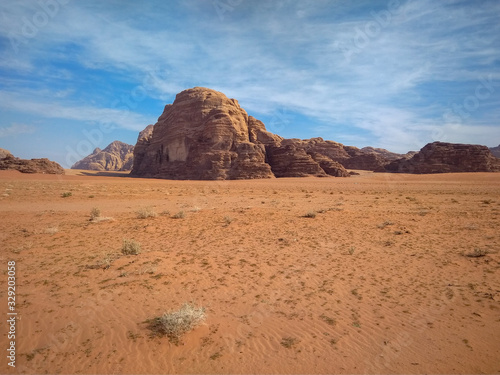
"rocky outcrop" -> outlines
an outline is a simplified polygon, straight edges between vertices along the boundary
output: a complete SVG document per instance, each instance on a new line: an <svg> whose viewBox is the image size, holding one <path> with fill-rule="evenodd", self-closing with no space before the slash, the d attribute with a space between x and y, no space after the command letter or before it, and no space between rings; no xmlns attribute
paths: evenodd
<svg viewBox="0 0 500 375"><path fill-rule="evenodd" d="M23 173L31 173L54 174L65 174L64 169L57 163L45 158L27 160L14 157L9 151L4 158L0 156L0 170L15 170L19 171Z"/></svg>
<svg viewBox="0 0 500 375"><path fill-rule="evenodd" d="M10 157L14 157L13 156L8 150L0 148L0 159L3 159L10 156Z"/></svg>
<svg viewBox="0 0 500 375"><path fill-rule="evenodd" d="M128 171L132 169L133 159L133 152L134 146L118 141L114 141L103 150L96 148L93 153L74 164L70 169L94 170L97 171Z"/></svg>
<svg viewBox="0 0 500 375"><path fill-rule="evenodd" d="M266 178L274 177L270 165L265 162L265 144L251 142L249 131L249 116L234 99L229 99L223 94L213 90L198 87L180 92L172 105L167 105L154 127L150 138L142 140L142 145L135 153L135 160L132 174L137 176L176 179L199 179L204 180ZM259 129L255 128L255 136L259 136Z"/></svg>
<svg viewBox="0 0 500 375"><path fill-rule="evenodd" d="M486 146L463 144L456 144L440 142L436 142L425 145L420 151L410 158L403 158L392 162L378 171L382 171L400 173L413 173L418 174L437 173L460 172L493 172L500 171L500 159L494 157Z"/></svg>
<svg viewBox="0 0 500 375"><path fill-rule="evenodd" d="M278 145L282 146L287 145L292 145L296 148L303 149L309 154L313 153L320 154L340 164L345 168L367 170L376 170L386 165L391 161L403 157L403 155L390 152L384 149L366 148L361 149L351 146L346 146L340 143L323 139L319 137L304 140L296 139L281 139Z"/></svg>
<svg viewBox="0 0 500 375"><path fill-rule="evenodd" d="M351 173L346 170L343 165L329 158L322 154L314 152L310 152L309 154L315 162L317 162L321 168L327 174L331 176L338 177L350 177Z"/></svg>
<svg viewBox="0 0 500 375"><path fill-rule="evenodd" d="M140 134L134 150L134 162L131 174L136 176L175 179L235 179L316 176L327 176L346 177L350 175L344 166L356 169L371 169L380 168L401 155L378 149L362 150L319 138L304 140L283 138L267 131L263 123L251 116L241 108L236 100L227 98L224 94L207 88L196 87L184 91L178 94L173 104L167 105L155 126L149 126ZM383 156L392 154L392 159Z"/></svg>
<svg viewBox="0 0 500 375"><path fill-rule="evenodd" d="M493 156L494 156L498 158L500 158L500 145L495 147L489 148L489 149Z"/></svg>
<svg viewBox="0 0 500 375"><path fill-rule="evenodd" d="M327 176L326 172L319 165L304 149L291 144L278 146L268 146L267 150L269 163L271 166L272 171L276 177L304 177L308 176L325 177Z"/></svg>

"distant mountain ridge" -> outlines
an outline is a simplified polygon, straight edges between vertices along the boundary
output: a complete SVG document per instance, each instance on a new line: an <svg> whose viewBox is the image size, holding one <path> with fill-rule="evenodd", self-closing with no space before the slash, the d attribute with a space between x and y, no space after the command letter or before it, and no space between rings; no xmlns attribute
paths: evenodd
<svg viewBox="0 0 500 375"><path fill-rule="evenodd" d="M494 156L498 158L500 158L500 145L495 147L489 148L489 149L493 156Z"/></svg>
<svg viewBox="0 0 500 375"><path fill-rule="evenodd" d="M129 171L132 169L133 161L133 152L134 146L118 141L114 141L102 150L97 147L91 154L74 164L70 169L76 169L100 171Z"/></svg>

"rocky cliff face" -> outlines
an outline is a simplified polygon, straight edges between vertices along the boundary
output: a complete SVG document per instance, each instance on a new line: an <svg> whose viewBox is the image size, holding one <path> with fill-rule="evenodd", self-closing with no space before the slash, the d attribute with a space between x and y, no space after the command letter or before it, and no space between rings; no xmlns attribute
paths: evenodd
<svg viewBox="0 0 500 375"><path fill-rule="evenodd" d="M263 123L249 115L241 108L236 100L227 98L224 94L207 88L196 87L179 93L173 104L167 105L155 126L149 126L140 134L134 150L134 162L131 174L137 176L176 179L237 179L312 176L324 176L349 177L346 168L373 170L382 167L392 160L402 156L379 149L360 149L317 138L307 140L285 139L267 131Z"/></svg>
<svg viewBox="0 0 500 375"><path fill-rule="evenodd" d="M21 159L14 157L11 153L6 150L0 149L1 153L0 154L0 170L17 170L23 173L31 173L54 174L65 174L64 169L57 163L45 158L28 160L26 159Z"/></svg>
<svg viewBox="0 0 500 375"><path fill-rule="evenodd" d="M435 142L426 145L417 153L413 157L400 159L392 162L378 171L383 171L401 173L413 173L417 174L432 173L465 172L493 172L500 171L500 159L494 157L486 146L462 144L456 144L440 142Z"/></svg>
<svg viewBox="0 0 500 375"><path fill-rule="evenodd" d="M133 164L132 171L137 171L141 169L143 160L152 137L154 125L148 125L144 130L140 132L135 146L133 152Z"/></svg>
<svg viewBox="0 0 500 375"><path fill-rule="evenodd" d="M96 148L92 154L79 161L72 166L71 169L95 170L98 171L127 171L132 169L133 159L133 152L134 146L118 141L114 141L103 150Z"/></svg>

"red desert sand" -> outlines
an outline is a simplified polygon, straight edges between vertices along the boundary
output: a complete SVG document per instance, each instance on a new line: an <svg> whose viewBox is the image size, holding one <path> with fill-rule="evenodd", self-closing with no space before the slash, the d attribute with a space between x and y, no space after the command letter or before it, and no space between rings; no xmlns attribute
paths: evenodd
<svg viewBox="0 0 500 375"><path fill-rule="evenodd" d="M1 262L0 305L3 316L1 373L149 373L500 373L500 173L420 175L361 173L350 178L303 178L227 181L177 181L131 178L122 173L100 174L67 170L68 175L26 175L12 171L0 171ZM205 309L206 321L175 341L151 331L151 321L164 313L180 309L186 302ZM7 261L16 261L16 369L7 366ZM140 244L140 254L122 254L124 239Z"/></svg>

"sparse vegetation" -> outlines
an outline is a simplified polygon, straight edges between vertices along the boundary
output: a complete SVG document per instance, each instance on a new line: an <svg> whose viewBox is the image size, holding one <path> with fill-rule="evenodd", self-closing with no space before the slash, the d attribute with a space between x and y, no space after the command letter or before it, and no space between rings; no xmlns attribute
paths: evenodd
<svg viewBox="0 0 500 375"><path fill-rule="evenodd" d="M136 255L140 253L141 251L141 244L133 240L124 239L123 241L122 250L121 250L123 254L128 255Z"/></svg>
<svg viewBox="0 0 500 375"><path fill-rule="evenodd" d="M105 252L104 252L103 255L102 259L101 259L94 264L86 266L87 269L101 269L105 270L110 268L112 263L119 256L116 254Z"/></svg>
<svg viewBox="0 0 500 375"><path fill-rule="evenodd" d="M232 223L234 219L229 216L225 216L224 219L225 224L228 225Z"/></svg>
<svg viewBox="0 0 500 375"><path fill-rule="evenodd" d="M93 208L92 209L90 215L90 221L94 221L101 216L101 212L99 208L95 207Z"/></svg>
<svg viewBox="0 0 500 375"><path fill-rule="evenodd" d="M92 208L89 221L93 223L97 223L99 222L113 220L113 218L109 217L105 217L101 216L101 212L99 208L95 207L93 208Z"/></svg>
<svg viewBox="0 0 500 375"><path fill-rule="evenodd" d="M152 331L154 335L167 336L173 343L178 343L182 335L190 331L202 323L206 318L205 309L202 307L196 307L192 304L186 302L179 310L168 312L147 322L149 323L148 328Z"/></svg>
<svg viewBox="0 0 500 375"><path fill-rule="evenodd" d="M61 195L62 198L66 198L72 196L72 192L63 192Z"/></svg>
<svg viewBox="0 0 500 375"><path fill-rule="evenodd" d="M466 257L475 258L483 257L487 255L488 253L487 251L483 249L475 248L473 251L464 253L463 255Z"/></svg>
<svg viewBox="0 0 500 375"><path fill-rule="evenodd" d="M217 352L212 355L210 357L211 360L215 360L221 357L223 355L219 352Z"/></svg>
<svg viewBox="0 0 500 375"><path fill-rule="evenodd" d="M386 221L381 224L379 225L378 226L379 229L383 229L388 226L393 225L394 225L394 223L390 221Z"/></svg>
<svg viewBox="0 0 500 375"><path fill-rule="evenodd" d="M172 218L177 219L181 219L185 218L185 212L183 211L179 211L179 212L172 216Z"/></svg>
<svg viewBox="0 0 500 375"><path fill-rule="evenodd" d="M157 215L157 214L151 206L140 208L137 212L136 210L137 218L141 219L145 219L151 217L156 217Z"/></svg>
<svg viewBox="0 0 500 375"><path fill-rule="evenodd" d="M336 323L335 319L329 317L323 314L320 316L320 320L321 319L328 324L333 326L333 325L337 324Z"/></svg>
<svg viewBox="0 0 500 375"><path fill-rule="evenodd" d="M47 234L53 235L57 233L59 230L60 229L56 226L54 226L46 228L44 232Z"/></svg>
<svg viewBox="0 0 500 375"><path fill-rule="evenodd" d="M315 218L317 214L315 211L310 211L306 213L303 217L308 218Z"/></svg>
<svg viewBox="0 0 500 375"><path fill-rule="evenodd" d="M284 337L286 338L282 338L282 340L280 344L284 347L288 349L290 349L298 343L299 341L298 339L291 337Z"/></svg>

